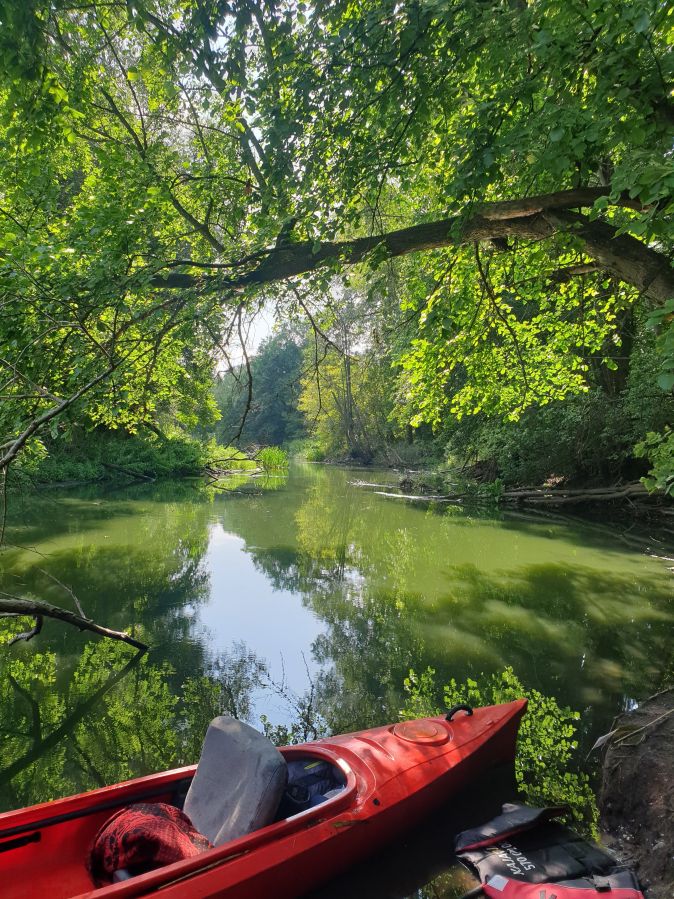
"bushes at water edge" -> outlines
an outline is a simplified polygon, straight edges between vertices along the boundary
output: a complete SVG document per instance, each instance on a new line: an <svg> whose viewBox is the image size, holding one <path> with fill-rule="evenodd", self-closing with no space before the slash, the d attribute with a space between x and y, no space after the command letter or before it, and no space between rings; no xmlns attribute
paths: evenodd
<svg viewBox="0 0 674 899"><path fill-rule="evenodd" d="M14 484L35 484L113 480L126 477L150 478L154 479L200 476L206 466L211 465L220 469L237 469L255 468L256 464L237 448L219 446L213 440L203 442L185 435L164 436L131 434L119 432L82 430L67 440L56 440L34 444L11 471Z"/></svg>

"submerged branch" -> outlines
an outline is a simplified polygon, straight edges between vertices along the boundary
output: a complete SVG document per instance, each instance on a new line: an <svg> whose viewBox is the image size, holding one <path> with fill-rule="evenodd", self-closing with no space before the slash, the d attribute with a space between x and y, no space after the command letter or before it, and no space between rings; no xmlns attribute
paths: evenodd
<svg viewBox="0 0 674 899"><path fill-rule="evenodd" d="M22 640L29 640L40 631L43 617L53 618L72 625L81 630L87 630L105 637L122 641L140 650L147 650L148 646L125 632L117 631L103 626L90 619L71 611L40 600L30 600L5 593L0 591L0 616L23 616L35 619L35 627L29 631L15 636L10 643Z"/></svg>

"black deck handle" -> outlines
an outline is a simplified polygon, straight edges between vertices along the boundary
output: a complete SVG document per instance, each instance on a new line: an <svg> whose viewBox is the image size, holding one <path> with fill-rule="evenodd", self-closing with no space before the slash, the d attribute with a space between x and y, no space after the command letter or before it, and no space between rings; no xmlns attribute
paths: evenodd
<svg viewBox="0 0 674 899"><path fill-rule="evenodd" d="M473 715L473 709L469 705L464 703L461 703L454 706L447 711L445 718L446 721L450 722L453 718L456 713L460 711L465 711L469 717Z"/></svg>

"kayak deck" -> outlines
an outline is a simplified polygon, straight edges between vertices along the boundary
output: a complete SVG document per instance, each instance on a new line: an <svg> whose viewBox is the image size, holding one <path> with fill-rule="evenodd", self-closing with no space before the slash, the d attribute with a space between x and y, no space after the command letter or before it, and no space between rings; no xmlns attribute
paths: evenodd
<svg viewBox="0 0 674 899"><path fill-rule="evenodd" d="M97 890L87 870L87 858L96 833L115 811L134 802L165 802L181 807L195 770L194 766L165 772L21 810L0 814L0 880L4 899L27 899L38 896L60 899L88 896L128 899L161 891L163 899L199 899L218 896L246 899L265 896L298 896L359 860L420 819L490 767L513 759L517 726L527 704L523 701L475 710L474 716L460 716L450 723L441 718L396 724L281 750L287 762L310 759L327 762L340 770L344 787L326 801L196 856Z"/></svg>

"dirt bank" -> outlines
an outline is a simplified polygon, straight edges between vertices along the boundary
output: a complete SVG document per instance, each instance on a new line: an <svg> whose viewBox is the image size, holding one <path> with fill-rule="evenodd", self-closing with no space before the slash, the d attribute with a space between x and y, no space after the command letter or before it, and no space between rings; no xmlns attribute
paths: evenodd
<svg viewBox="0 0 674 899"><path fill-rule="evenodd" d="M648 899L672 899L674 895L674 689L670 688L645 701L639 708L620 717L614 725L616 730L607 747L604 758L602 787L599 799L602 828L605 832L605 841L623 862L634 865Z"/></svg>

